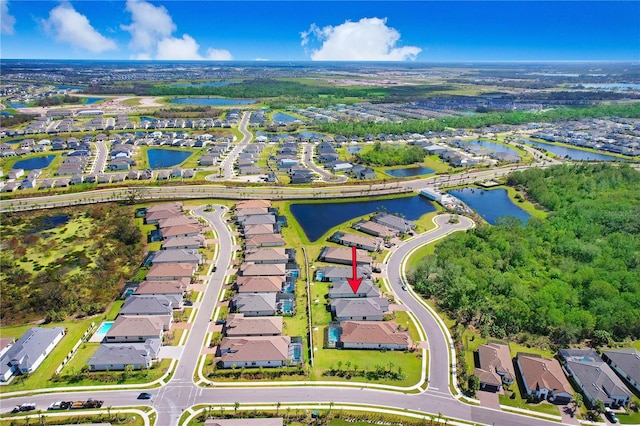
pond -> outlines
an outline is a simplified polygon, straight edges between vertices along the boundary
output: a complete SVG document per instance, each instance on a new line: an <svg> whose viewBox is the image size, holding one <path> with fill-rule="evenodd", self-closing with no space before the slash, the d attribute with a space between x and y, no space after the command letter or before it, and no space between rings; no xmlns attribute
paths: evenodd
<svg viewBox="0 0 640 426"><path fill-rule="evenodd" d="M58 85L57 88L59 90L83 90L84 88L85 87L66 85Z"/></svg>
<svg viewBox="0 0 640 426"><path fill-rule="evenodd" d="M574 160L608 161L625 161L622 159L612 155L603 154L587 151L577 149L543 142L533 141L526 139L517 140L530 145L536 146L557 155L562 158L568 158Z"/></svg>
<svg viewBox="0 0 640 426"><path fill-rule="evenodd" d="M53 155L46 156L42 156L18 161L14 164L12 168L15 169L33 170L38 169L43 169L49 166L55 156Z"/></svg>
<svg viewBox="0 0 640 426"><path fill-rule="evenodd" d="M317 204L290 204L290 211L300 225L310 242L316 241L332 228L336 226L361 216L373 213L382 208L388 212L402 214L407 220L417 220L423 215L436 210L433 204L425 198L420 196L415 196L391 199Z"/></svg>
<svg viewBox="0 0 640 426"><path fill-rule="evenodd" d="M510 216L519 219L522 223L526 223L530 215L511 201L505 189L486 190L477 188L464 188L455 190L448 191L448 193L456 197L464 202L490 224L495 225L500 217Z"/></svg>
<svg viewBox="0 0 640 426"><path fill-rule="evenodd" d="M225 106L226 105L243 105L252 104L257 102L256 100L248 99L241 99L219 98L178 98L174 99L170 99L170 103L184 104L203 105Z"/></svg>
<svg viewBox="0 0 640 426"><path fill-rule="evenodd" d="M273 115L273 120L276 122L290 123L295 121L296 120L300 120L296 117L292 116L288 114L278 112Z"/></svg>
<svg viewBox="0 0 640 426"><path fill-rule="evenodd" d="M27 108L28 106L27 104L18 102L16 103L11 102L11 103L6 104L11 108Z"/></svg>
<svg viewBox="0 0 640 426"><path fill-rule="evenodd" d="M156 119L152 117L148 117L142 116L144 117L140 117L140 121L142 122L145 121L150 122L154 122Z"/></svg>
<svg viewBox="0 0 640 426"><path fill-rule="evenodd" d="M41 217L34 219L31 224L31 228L26 233L33 234L38 233L49 230L54 229L59 226L67 224L70 219L69 215L63 214L59 214L53 216Z"/></svg>
<svg viewBox="0 0 640 426"><path fill-rule="evenodd" d="M469 143L478 146L491 150L491 151L505 153L515 155L519 157L518 152L513 149L503 145L494 142L488 141L478 140L474 140Z"/></svg>
<svg viewBox="0 0 640 426"><path fill-rule="evenodd" d="M85 104L93 104L101 101L105 99L106 98L96 97L88 97L83 99L85 99Z"/></svg>
<svg viewBox="0 0 640 426"><path fill-rule="evenodd" d="M434 170L429 168L420 166L421 167L411 167L396 169L391 169L385 170L385 173L394 177L402 178L407 177L412 177L430 174L434 174Z"/></svg>
<svg viewBox="0 0 640 426"><path fill-rule="evenodd" d="M175 166L181 163L187 159L191 154L190 152L181 151L164 149L151 149L147 151L149 162L150 168L154 169L159 168L167 168Z"/></svg>

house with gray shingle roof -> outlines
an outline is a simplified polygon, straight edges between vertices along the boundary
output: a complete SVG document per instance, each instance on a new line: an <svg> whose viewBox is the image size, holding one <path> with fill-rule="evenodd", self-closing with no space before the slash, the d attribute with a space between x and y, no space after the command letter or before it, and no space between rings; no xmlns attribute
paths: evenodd
<svg viewBox="0 0 640 426"><path fill-rule="evenodd" d="M179 309L182 305L183 297L186 287L181 281L143 281L138 284L137 290L135 290L134 295L151 295L162 296L166 298L174 309Z"/></svg>
<svg viewBox="0 0 640 426"><path fill-rule="evenodd" d="M602 357L616 373L617 373L639 392L640 392L640 352L632 347L627 349L621 349L604 351Z"/></svg>
<svg viewBox="0 0 640 426"><path fill-rule="evenodd" d="M162 343L160 339L149 339L143 343L104 343L100 345L92 357L88 362L91 371L120 371L125 369L127 365L131 365L135 369L142 369L151 367L153 359L157 359Z"/></svg>
<svg viewBox="0 0 640 426"><path fill-rule="evenodd" d="M203 262L203 257L197 250L191 249L167 249L165 250L160 250L155 252L151 261L152 264L180 263L201 265Z"/></svg>
<svg viewBox="0 0 640 426"><path fill-rule="evenodd" d="M245 276L284 276L286 273L286 264L259 264L248 262L243 262L240 267L240 275Z"/></svg>
<svg viewBox="0 0 640 426"><path fill-rule="evenodd" d="M273 316L276 312L276 293L244 293L242 294L238 294L233 298L232 305L234 310L240 313L243 313L245 317L256 316Z"/></svg>
<svg viewBox="0 0 640 426"><path fill-rule="evenodd" d="M330 282L346 281L347 278L352 278L353 272L352 267L340 266L326 266L317 269L316 276L316 281ZM357 268L357 276L362 277L366 279L370 279L372 275L372 271L370 265L359 265Z"/></svg>
<svg viewBox="0 0 640 426"><path fill-rule="evenodd" d="M416 227L414 221L407 220L398 216L390 214L382 214L375 214L371 219L372 221L384 226L394 229L402 233L407 233Z"/></svg>
<svg viewBox="0 0 640 426"><path fill-rule="evenodd" d="M387 298L340 298L331 300L331 309L335 316L337 321L345 321L349 320L358 321L382 321L384 313L388 310L389 303Z"/></svg>
<svg viewBox="0 0 640 426"><path fill-rule="evenodd" d="M65 331L63 327L48 328L35 327L26 331L0 358L0 381L7 381L15 374L25 374L34 372L65 335Z"/></svg>
<svg viewBox="0 0 640 426"><path fill-rule="evenodd" d="M352 249L345 247L323 247L319 256L319 260L325 262L352 265L353 258ZM364 250L357 249L356 260L357 265L370 265L372 261L372 257Z"/></svg>
<svg viewBox="0 0 640 426"><path fill-rule="evenodd" d="M610 407L622 406L630 403L632 395L620 379L604 361L596 362L567 361L565 368L568 373L573 379L580 389L589 405L593 407L596 400L600 400L604 402L605 406Z"/></svg>
<svg viewBox="0 0 640 426"><path fill-rule="evenodd" d="M205 246L205 239L201 234L196 236L171 238L167 240L163 241L161 249L163 250L180 249L189 249L196 250Z"/></svg>
<svg viewBox="0 0 640 426"><path fill-rule="evenodd" d="M335 282L329 290L328 294L330 299L345 298L360 298L371 297L376 298L380 297L380 289L374 285L370 279L364 279L359 286L355 294L348 281L342 280Z"/></svg>

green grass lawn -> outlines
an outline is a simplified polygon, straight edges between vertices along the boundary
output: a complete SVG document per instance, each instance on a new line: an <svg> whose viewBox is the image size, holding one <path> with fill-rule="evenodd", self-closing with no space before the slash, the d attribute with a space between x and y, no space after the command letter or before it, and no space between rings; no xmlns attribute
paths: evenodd
<svg viewBox="0 0 640 426"><path fill-rule="evenodd" d="M501 188L506 190L510 199L514 204L522 209L528 213L532 216L540 219L544 219L548 216L546 212L537 208L533 203L522 198L519 201L516 197L517 193L524 197L524 194L512 187L506 186L499 186L491 189Z"/></svg>
<svg viewBox="0 0 640 426"><path fill-rule="evenodd" d="M418 330L407 312L401 311L394 312L395 317L394 321L400 326L407 328L409 332L412 342L416 342L420 341L420 336Z"/></svg>
<svg viewBox="0 0 640 426"><path fill-rule="evenodd" d="M559 415L560 413L557 406L547 402L542 402L534 404L530 404L521 398L520 392L517 386L515 384L511 386L512 392L516 393L516 398L511 400L510 396L510 392L508 392L504 395L499 395L499 400L500 404L518 408L523 409L535 411L542 413L554 415Z"/></svg>

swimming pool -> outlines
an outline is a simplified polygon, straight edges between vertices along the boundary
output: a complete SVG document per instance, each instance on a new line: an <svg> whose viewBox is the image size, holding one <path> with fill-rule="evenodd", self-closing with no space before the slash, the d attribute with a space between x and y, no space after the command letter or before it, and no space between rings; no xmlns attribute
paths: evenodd
<svg viewBox="0 0 640 426"><path fill-rule="evenodd" d="M340 335L340 329L337 327L329 327L328 330L328 345L331 347L335 347L339 339Z"/></svg>
<svg viewBox="0 0 640 426"><path fill-rule="evenodd" d="M104 321L106 322L102 322L96 331L93 335L89 340L89 342L101 342L114 324L114 321Z"/></svg>
<svg viewBox="0 0 640 426"><path fill-rule="evenodd" d="M293 313L293 308L294 304L293 300L283 300L282 303L282 312L286 314L291 313Z"/></svg>

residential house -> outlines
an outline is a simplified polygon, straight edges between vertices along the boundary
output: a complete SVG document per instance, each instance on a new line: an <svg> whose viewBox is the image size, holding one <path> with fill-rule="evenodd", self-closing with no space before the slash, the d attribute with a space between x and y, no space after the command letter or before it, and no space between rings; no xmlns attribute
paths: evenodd
<svg viewBox="0 0 640 426"><path fill-rule="evenodd" d="M281 292L286 279L284 275L280 276L243 276L237 277L236 281L238 288L238 293L276 293Z"/></svg>
<svg viewBox="0 0 640 426"><path fill-rule="evenodd" d="M172 238L185 237L194 237L200 235L201 231L201 225L197 224L184 224L186 225L168 226L159 230L163 240L167 240Z"/></svg>
<svg viewBox="0 0 640 426"><path fill-rule="evenodd" d="M15 342L15 339L10 337L4 337L0 338L0 357L6 353L11 347Z"/></svg>
<svg viewBox="0 0 640 426"><path fill-rule="evenodd" d="M240 265L239 275L244 276L282 276L286 275L286 265L282 264L258 264L245 262Z"/></svg>
<svg viewBox="0 0 640 426"><path fill-rule="evenodd" d="M271 208L272 206L271 201L269 200L244 200L237 203L236 204L235 209L238 210L248 208Z"/></svg>
<svg viewBox="0 0 640 426"><path fill-rule="evenodd" d="M244 217L242 221L238 221L241 227L244 227L256 225L274 225L276 222L276 216L271 214L265 214L261 215L253 215Z"/></svg>
<svg viewBox="0 0 640 426"><path fill-rule="evenodd" d="M38 327L33 327L25 332L0 358L0 381L4 382L10 379L14 375L27 374L35 371L65 335L65 329L62 327L46 328Z"/></svg>
<svg viewBox="0 0 640 426"><path fill-rule="evenodd" d="M247 317L254 316L273 316L276 312L276 293L242 293L235 296L232 301L232 305L235 312L243 313Z"/></svg>
<svg viewBox="0 0 640 426"><path fill-rule="evenodd" d="M164 296L168 301L173 309L178 309L182 307L183 298L187 287L180 281L141 281L138 285L133 295L143 295Z"/></svg>
<svg viewBox="0 0 640 426"><path fill-rule="evenodd" d="M370 221L360 221L354 224L353 228L357 230L376 237L387 238L395 237L398 233L398 231L394 229L375 222L368 220Z"/></svg>
<svg viewBox="0 0 640 426"><path fill-rule="evenodd" d="M401 233L407 233L415 228L415 223L395 215L389 214L381 213L374 215L371 219L372 221L379 224L396 230Z"/></svg>
<svg viewBox="0 0 640 426"><path fill-rule="evenodd" d="M203 257L196 249L166 249L157 251L153 255L152 264L173 263L186 263L198 265L203 264Z"/></svg>
<svg viewBox="0 0 640 426"><path fill-rule="evenodd" d="M182 216L184 214L180 211L169 210L151 211L151 212L147 210L145 217L145 224L157 224L160 220L172 217Z"/></svg>
<svg viewBox="0 0 640 426"><path fill-rule="evenodd" d="M351 267L333 266L327 266L316 269L316 281L331 282L335 283L341 281L346 281L347 278L352 278L353 272ZM372 275L372 271L370 265L359 265L357 268L357 276L366 279L370 279Z"/></svg>
<svg viewBox="0 0 640 426"><path fill-rule="evenodd" d="M245 241L245 249L247 250L254 249L262 247L277 247L284 246L285 242L281 235L277 234L258 234L247 238Z"/></svg>
<svg viewBox="0 0 640 426"><path fill-rule="evenodd" d="M161 248L163 250L183 249L196 250L205 247L205 239L201 234L196 236L184 237L177 237L168 239L163 242Z"/></svg>
<svg viewBox="0 0 640 426"><path fill-rule="evenodd" d="M274 247L270 248L261 248L253 250L247 250L245 256L245 262L251 262L257 264L284 264L288 263L289 259L289 255L285 252L286 248Z"/></svg>
<svg viewBox="0 0 640 426"><path fill-rule="evenodd" d="M279 226L275 224L260 224L258 225L248 225L244 226L243 232L246 238L249 238L258 235L279 233Z"/></svg>
<svg viewBox="0 0 640 426"><path fill-rule="evenodd" d="M248 318L241 314L229 314L224 327L224 335L228 337L270 336L278 336L282 334L283 326L283 317L279 316L255 317Z"/></svg>
<svg viewBox="0 0 640 426"><path fill-rule="evenodd" d="M356 292L354 292L347 280L341 280L334 283L329 289L328 295L330 299L347 298L361 298L368 297L379 298L381 294L380 289L374 285L370 279L363 279Z"/></svg>
<svg viewBox="0 0 640 426"><path fill-rule="evenodd" d="M140 316L126 316L122 315L117 317L113 325L104 338L103 342L110 343L145 342L150 339L162 339L164 328L164 324L162 318L154 315Z"/></svg>
<svg viewBox="0 0 640 426"><path fill-rule="evenodd" d="M323 247L319 256L319 260L325 262L351 265L353 261L352 249L343 247ZM359 265L370 265L372 261L372 257L364 250L357 250L356 259L356 263Z"/></svg>
<svg viewBox="0 0 640 426"><path fill-rule="evenodd" d="M223 338L218 350L219 364L222 368L228 368L235 367L239 368L246 367L281 367L289 364L290 356L289 348L291 344L291 337L287 336L264 336L262 337L249 337L235 338L227 337Z"/></svg>
<svg viewBox="0 0 640 426"><path fill-rule="evenodd" d="M127 366L131 366L135 369L143 369L150 368L154 359L157 359L160 348L162 343L160 339L149 339L143 343L104 343L100 345L92 357L88 362L89 367L91 371L123 371Z"/></svg>
<svg viewBox="0 0 640 426"><path fill-rule="evenodd" d="M532 355L518 354L516 358L516 362L527 396L533 396L541 400L547 399L552 402L562 404L567 404L573 399L573 391L563 372L561 365L557 360Z"/></svg>
<svg viewBox="0 0 640 426"><path fill-rule="evenodd" d="M180 263L176 264L172 263L170 264L156 264L151 266L146 276L146 280L151 281L161 281L191 279L196 269L195 264L184 264Z"/></svg>
<svg viewBox="0 0 640 426"><path fill-rule="evenodd" d="M357 321L382 321L384 313L388 311L389 301L385 298L340 298L331 300L331 309L335 316L337 321L346 321L350 320Z"/></svg>
<svg viewBox="0 0 640 426"><path fill-rule="evenodd" d="M409 333L398 330L398 326L395 322L373 321L342 321L340 324L341 332L338 343L339 346L345 349L377 349L400 350L407 350L411 344Z"/></svg>
<svg viewBox="0 0 640 426"><path fill-rule="evenodd" d="M613 370L638 392L640 393L640 352L632 348L627 349L620 349L604 351L602 357Z"/></svg>
<svg viewBox="0 0 640 426"><path fill-rule="evenodd" d="M602 400L607 407L615 407L625 405L631 402L631 394L620 379L609 366L604 361L595 362L567 361L564 368L580 389L589 405L593 407L596 400Z"/></svg>
<svg viewBox="0 0 640 426"><path fill-rule="evenodd" d="M510 385L515 381L515 375L513 365L508 345L495 343L481 344L477 350L480 367L474 370L474 374L480 379L480 386L481 390L493 392L499 392L503 384Z"/></svg>
<svg viewBox="0 0 640 426"><path fill-rule="evenodd" d="M200 225L200 222L196 219L192 217L187 216L183 214L183 215L168 217L169 218L160 219L158 222L158 227L160 229L174 226L187 225Z"/></svg>
<svg viewBox="0 0 640 426"><path fill-rule="evenodd" d="M328 240L334 242L351 247L355 247L359 249L363 249L371 252L376 251L380 248L381 244L381 240L379 239L364 236L350 233L340 232L335 232Z"/></svg>

